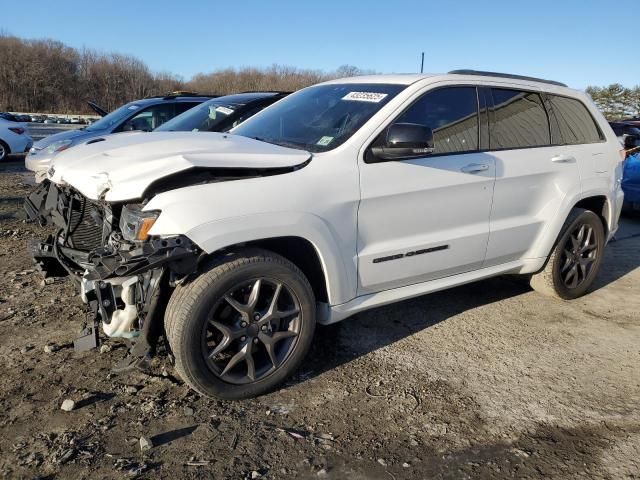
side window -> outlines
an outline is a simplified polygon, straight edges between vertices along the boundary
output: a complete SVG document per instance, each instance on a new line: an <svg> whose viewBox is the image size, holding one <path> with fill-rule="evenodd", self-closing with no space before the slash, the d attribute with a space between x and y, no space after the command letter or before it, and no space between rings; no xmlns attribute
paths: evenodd
<svg viewBox="0 0 640 480"><path fill-rule="evenodd" d="M184 112L200 104L200 102L177 102L173 105L175 105L175 116L179 115Z"/></svg>
<svg viewBox="0 0 640 480"><path fill-rule="evenodd" d="M553 95L548 95L553 112L558 122L561 137L557 143L564 144L582 144L599 142L604 140L604 136L586 107L583 103L575 99Z"/></svg>
<svg viewBox="0 0 640 480"><path fill-rule="evenodd" d="M547 146L551 144L549 120L541 98L539 94L517 90L492 88L493 106L491 110L490 149L512 149L542 146Z"/></svg>
<svg viewBox="0 0 640 480"><path fill-rule="evenodd" d="M393 123L412 123L424 125L430 127L433 132L435 150L433 154L464 152L478 150L478 101L475 87L453 87L439 89L424 95L397 119Z"/></svg>
<svg viewBox="0 0 640 480"><path fill-rule="evenodd" d="M162 103L147 108L125 122L117 131L133 131L135 130L150 131L158 127L170 119L174 116L174 103Z"/></svg>

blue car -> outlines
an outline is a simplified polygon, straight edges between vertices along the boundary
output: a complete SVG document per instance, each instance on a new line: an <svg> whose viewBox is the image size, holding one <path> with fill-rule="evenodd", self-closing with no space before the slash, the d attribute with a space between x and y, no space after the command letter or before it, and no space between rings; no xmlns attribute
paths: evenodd
<svg viewBox="0 0 640 480"><path fill-rule="evenodd" d="M636 152L636 153L628 155L625 161L622 184L622 188L625 196L624 199L624 210L640 211L640 152Z"/></svg>

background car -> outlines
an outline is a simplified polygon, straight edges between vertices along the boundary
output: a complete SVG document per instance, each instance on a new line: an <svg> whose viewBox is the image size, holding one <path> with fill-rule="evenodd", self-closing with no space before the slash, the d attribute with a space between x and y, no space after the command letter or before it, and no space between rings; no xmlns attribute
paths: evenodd
<svg viewBox="0 0 640 480"><path fill-rule="evenodd" d="M35 172L37 182L41 181L49 168L51 161L56 154L73 146L98 137L114 133L139 130L144 131L151 131L176 116L205 101L209 100L214 96L208 95L200 95L181 92L174 94L147 98L131 102L122 106L108 114L103 110L89 102L92 107L105 116L89 126L74 130L70 130L46 137L35 144L27 156L25 162L26 168Z"/></svg>
<svg viewBox="0 0 640 480"><path fill-rule="evenodd" d="M155 131L227 131L236 126L265 108L288 95L288 92L246 92L216 98L203 103L181 114L154 130Z"/></svg>
<svg viewBox="0 0 640 480"><path fill-rule="evenodd" d="M621 142L624 142L624 135L633 135L636 139L636 145L640 145L640 125L636 125L633 123L625 121L619 121L615 122L609 122L609 123L617 137L619 138Z"/></svg>
<svg viewBox="0 0 640 480"><path fill-rule="evenodd" d="M33 143L33 141L27 131L26 125L0 118L0 161L4 160L10 153L23 153L29 150Z"/></svg>

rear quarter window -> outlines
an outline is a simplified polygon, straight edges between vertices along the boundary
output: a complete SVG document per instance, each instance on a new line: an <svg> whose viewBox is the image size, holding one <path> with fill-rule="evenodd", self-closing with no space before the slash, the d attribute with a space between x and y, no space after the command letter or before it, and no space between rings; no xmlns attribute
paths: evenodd
<svg viewBox="0 0 640 480"><path fill-rule="evenodd" d="M548 95L549 102L551 106L559 128L560 137L556 143L567 145L595 143L604 141L605 137L587 108L581 101L571 98L552 95Z"/></svg>

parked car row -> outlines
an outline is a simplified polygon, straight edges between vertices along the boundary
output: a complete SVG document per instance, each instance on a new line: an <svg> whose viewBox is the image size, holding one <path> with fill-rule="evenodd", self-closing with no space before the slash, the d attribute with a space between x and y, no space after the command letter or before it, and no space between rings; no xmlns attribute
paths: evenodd
<svg viewBox="0 0 640 480"><path fill-rule="evenodd" d="M90 124L96 121L96 118L88 118L77 116L74 117L60 116L34 115L14 114L7 112L0 112L0 118L2 118L9 121L25 123L61 124Z"/></svg>
<svg viewBox="0 0 640 480"><path fill-rule="evenodd" d="M82 297L94 311L94 322L77 341L78 349L97 346L99 326L107 336L136 339L129 356L115 370L142 369L156 349L157 332L164 332L180 377L200 394L227 399L254 397L279 386L300 364L312 344L316 323L331 324L363 310L500 274L527 274L536 290L570 301L590 290L609 240L616 232L624 195L620 187L625 153L615 133L587 95L556 82L521 76L464 70L442 75L386 75L337 79L287 94L266 93L199 99L200 105L168 121L189 99L137 101L119 108L91 127L38 144L28 158L31 168L47 170L43 183L24 203L30 218L55 225L59 232L44 240L34 251L36 260L49 275L72 275L81 286Z"/></svg>

